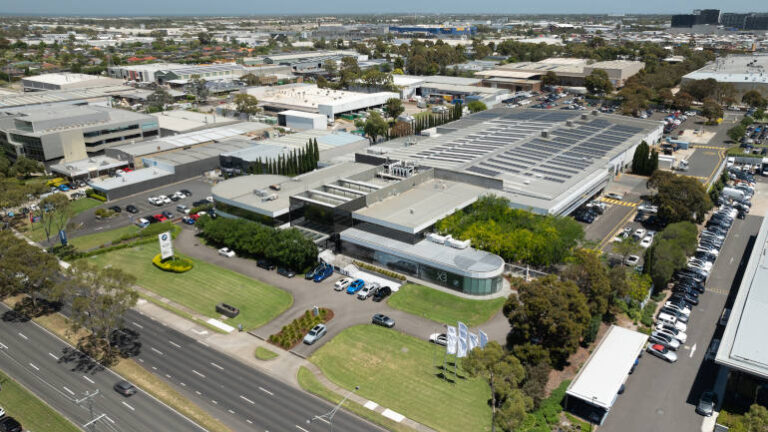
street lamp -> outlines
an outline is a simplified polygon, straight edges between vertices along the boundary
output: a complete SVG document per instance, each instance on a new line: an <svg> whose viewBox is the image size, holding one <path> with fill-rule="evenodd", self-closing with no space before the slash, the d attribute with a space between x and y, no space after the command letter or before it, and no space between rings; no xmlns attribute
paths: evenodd
<svg viewBox="0 0 768 432"><path fill-rule="evenodd" d="M332 422L335 415L350 396L359 389L359 386L355 386L354 390L349 391L345 397L330 411L325 414L313 417L312 419L305 421L309 424L315 420L322 420L326 421L329 425L329 431L332 432L333 430L333 426Z"/></svg>

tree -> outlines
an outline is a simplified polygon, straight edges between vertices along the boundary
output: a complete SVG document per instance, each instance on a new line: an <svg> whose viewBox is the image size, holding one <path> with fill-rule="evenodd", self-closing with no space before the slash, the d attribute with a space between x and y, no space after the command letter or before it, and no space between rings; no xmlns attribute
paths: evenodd
<svg viewBox="0 0 768 432"><path fill-rule="evenodd" d="M710 79L688 81L682 86L682 90L693 96L696 100L703 101L706 99L716 97L719 84L715 79L709 78Z"/></svg>
<svg viewBox="0 0 768 432"><path fill-rule="evenodd" d="M642 248L634 238L630 237L626 237L621 241L613 243L612 247L612 251L618 254L622 257L622 262L624 262L629 255L635 254L640 252Z"/></svg>
<svg viewBox="0 0 768 432"><path fill-rule="evenodd" d="M487 107L482 101L474 100L467 103L467 107L471 113L474 113L486 110L488 108Z"/></svg>
<svg viewBox="0 0 768 432"><path fill-rule="evenodd" d="M701 115L708 119L708 122L713 123L718 119L723 117L723 111L722 107L718 102L711 98L708 98L703 101Z"/></svg>
<svg viewBox="0 0 768 432"><path fill-rule="evenodd" d="M546 86L554 86L559 84L559 78L554 71L548 71L541 79L541 83Z"/></svg>
<svg viewBox="0 0 768 432"><path fill-rule="evenodd" d="M343 88L349 85L359 78L361 73L361 70L355 57L347 56L342 58L341 62L340 73L340 78L339 83Z"/></svg>
<svg viewBox="0 0 768 432"><path fill-rule="evenodd" d="M239 80L243 82L248 86L257 86L261 84L261 82L260 78L252 73L248 73L240 77Z"/></svg>
<svg viewBox="0 0 768 432"><path fill-rule="evenodd" d="M698 232L695 225L690 222L681 222L668 225L663 231L658 234L650 248L646 251L645 270L650 276L655 287L660 290L665 289L675 270L683 268L687 265L687 256L693 253L696 249Z"/></svg>
<svg viewBox="0 0 768 432"><path fill-rule="evenodd" d="M515 430L522 421L526 413L532 406L532 400L520 390L520 383L525 379L525 370L518 359L508 353L496 342L492 341L483 348L475 347L462 362L462 368L472 377L480 377L488 383L491 395L490 404L492 411L492 432L498 426L505 430Z"/></svg>
<svg viewBox="0 0 768 432"><path fill-rule="evenodd" d="M394 119L398 117L402 113L403 113L405 109L402 102L399 98L391 98L386 101L385 106L385 111L387 112L388 116Z"/></svg>
<svg viewBox="0 0 768 432"><path fill-rule="evenodd" d="M372 144L376 143L378 137L386 134L388 129L388 124L381 116L378 112L374 111L370 111L364 127L364 132L369 138Z"/></svg>
<svg viewBox="0 0 768 432"><path fill-rule="evenodd" d="M751 107L760 108L766 108L766 99L762 95L762 94L755 90L751 90L744 93L742 97L741 101Z"/></svg>
<svg viewBox="0 0 768 432"><path fill-rule="evenodd" d="M688 110L693 101L693 96L686 92L681 90L675 96L673 102L673 108L680 110Z"/></svg>
<svg viewBox="0 0 768 432"><path fill-rule="evenodd" d="M149 108L157 110L163 110L166 105L173 103L173 97L163 88L159 88L147 97L147 103Z"/></svg>
<svg viewBox="0 0 768 432"><path fill-rule="evenodd" d="M656 170L647 183L647 187L656 191L652 198L653 203L659 207L658 216L668 223L683 221L702 222L707 211L712 208L712 203L702 183L693 177L681 176L666 171Z"/></svg>
<svg viewBox="0 0 768 432"><path fill-rule="evenodd" d="M512 294L503 307L511 325L508 341L513 345L530 341L540 345L548 350L551 363L557 367L563 367L569 355L575 351L590 319L589 309L586 298L573 281L561 281L554 274L528 282L516 282L517 294Z"/></svg>
<svg viewBox="0 0 768 432"><path fill-rule="evenodd" d="M601 69L594 69L589 75L585 77L585 86L590 93L595 94L604 94L613 91L613 86L606 71Z"/></svg>
<svg viewBox="0 0 768 432"><path fill-rule="evenodd" d="M646 142L642 141L638 146L635 151L633 157L631 169L633 173L640 175L648 175L647 170L649 155L650 148Z"/></svg>
<svg viewBox="0 0 768 432"><path fill-rule="evenodd" d="M258 101L256 97L246 93L242 93L235 95L234 100L238 113L239 112L250 115L256 114L261 110L258 106Z"/></svg>
<svg viewBox="0 0 768 432"><path fill-rule="evenodd" d="M194 95L196 100L201 103L206 103L209 93L208 89L206 85L206 81L198 75L192 75L192 79L189 83L188 86L190 93Z"/></svg>
<svg viewBox="0 0 768 432"><path fill-rule="evenodd" d="M586 298L589 309L591 315L600 318L607 312L611 294L611 287L606 268L600 258L601 253L597 251L589 249L578 249L570 260L568 267L562 272L562 278L575 283Z"/></svg>
<svg viewBox="0 0 768 432"><path fill-rule="evenodd" d="M758 404L753 404L750 408L748 412L745 413L743 423L746 429L746 432L764 432L768 431L768 409L765 407Z"/></svg>
<svg viewBox="0 0 768 432"><path fill-rule="evenodd" d="M198 40L201 45L209 45L211 44L213 40L211 35L207 32L200 32L196 35Z"/></svg>
<svg viewBox="0 0 768 432"><path fill-rule="evenodd" d="M728 136L730 137L733 142L738 143L744 136L746 132L746 127L742 124L738 124L727 131Z"/></svg>
<svg viewBox="0 0 768 432"><path fill-rule="evenodd" d="M44 172L44 166L39 162L35 160L30 159L24 156L19 156L9 169L7 173L11 176L15 176L19 178L28 178L31 174Z"/></svg>
<svg viewBox="0 0 768 432"><path fill-rule="evenodd" d="M328 59L330 60L326 60L323 64L323 68L327 75L332 78L336 76L338 72L338 67L336 61L334 60Z"/></svg>
<svg viewBox="0 0 768 432"><path fill-rule="evenodd" d="M135 305L138 299L138 294L132 287L135 283L136 278L114 267L100 268L81 260L75 262L68 270L69 279L67 293L71 300L71 316L73 332L82 327L90 331L95 339L99 340L106 359L112 358L113 351L108 341L111 333L121 327L124 314Z"/></svg>
<svg viewBox="0 0 768 432"><path fill-rule="evenodd" d="M57 233L65 228L68 221L72 214L69 198L65 194L57 193L49 196L40 201L39 208L35 213L39 218L39 221L45 233L47 242L50 242L51 235Z"/></svg>

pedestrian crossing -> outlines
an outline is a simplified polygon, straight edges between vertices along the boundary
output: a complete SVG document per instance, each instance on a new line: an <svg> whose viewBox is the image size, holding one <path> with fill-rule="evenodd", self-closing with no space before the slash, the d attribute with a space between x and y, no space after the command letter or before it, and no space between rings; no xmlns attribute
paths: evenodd
<svg viewBox="0 0 768 432"><path fill-rule="evenodd" d="M601 197L600 200L603 202L609 203L610 204L624 206L633 208L638 206L639 202L622 201L610 198L605 197Z"/></svg>

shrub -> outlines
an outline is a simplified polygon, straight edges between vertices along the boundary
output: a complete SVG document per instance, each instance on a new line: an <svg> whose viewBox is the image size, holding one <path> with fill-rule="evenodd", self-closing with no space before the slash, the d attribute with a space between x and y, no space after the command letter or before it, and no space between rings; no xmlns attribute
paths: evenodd
<svg viewBox="0 0 768 432"><path fill-rule="evenodd" d="M647 327L651 327L653 323L653 316L657 307L657 303L653 301L648 301L642 310L642 315L640 321L643 325Z"/></svg>
<svg viewBox="0 0 768 432"><path fill-rule="evenodd" d="M201 211L205 211L207 212L213 209L214 205L211 203L206 203L208 204L204 204L191 208L189 214L193 214L197 213Z"/></svg>
<svg viewBox="0 0 768 432"><path fill-rule="evenodd" d="M92 188L88 188L85 192L88 197L104 202L106 202L107 201L107 197L98 193L93 189Z"/></svg>
<svg viewBox="0 0 768 432"><path fill-rule="evenodd" d="M405 281L407 278L401 274L388 270L380 268L376 266L355 260L354 264L360 268L368 270L396 280Z"/></svg>
<svg viewBox="0 0 768 432"><path fill-rule="evenodd" d="M333 317L333 312L325 308L320 308L318 316L313 316L311 310L306 310L303 315L295 319L290 323L282 327L278 333L269 336L268 341L273 344L282 348L288 350L303 340L304 336L316 325L330 321Z"/></svg>
<svg viewBox="0 0 768 432"><path fill-rule="evenodd" d="M595 341L602 321L601 316L595 314L591 319L586 329L583 340L583 344L586 346L590 344Z"/></svg>
<svg viewBox="0 0 768 432"><path fill-rule="evenodd" d="M152 260L153 264L158 268L162 270L177 273L183 273L188 271L193 268L193 263L189 260L184 258L178 257L173 257L162 261L161 255L157 254Z"/></svg>

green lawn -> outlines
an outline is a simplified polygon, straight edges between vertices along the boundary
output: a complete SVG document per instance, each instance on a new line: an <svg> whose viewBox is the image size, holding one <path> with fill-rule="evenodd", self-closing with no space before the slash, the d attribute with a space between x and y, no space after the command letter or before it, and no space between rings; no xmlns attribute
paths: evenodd
<svg viewBox="0 0 768 432"><path fill-rule="evenodd" d="M490 429L489 387L482 380L466 378L460 367L457 382L453 384L438 377L443 356L439 347L391 329L369 325L362 325L346 329L322 347L310 358L330 380L347 389L359 386L358 394L394 411L437 430L448 432L485 431ZM453 378L453 368L449 367L448 377Z"/></svg>
<svg viewBox="0 0 768 432"><path fill-rule="evenodd" d="M2 384L2 390L0 394L0 404L5 410L7 415L14 417L20 422L25 430L60 432L77 432L81 430L69 421L19 384L0 371L0 380Z"/></svg>
<svg viewBox="0 0 768 432"><path fill-rule="evenodd" d="M271 360L277 357L277 353L274 352L266 348L262 347L257 347L255 350L254 354L257 359L262 360Z"/></svg>
<svg viewBox="0 0 768 432"><path fill-rule="evenodd" d="M397 309L433 320L439 323L448 323L453 325L460 320L469 326L476 326L486 322L502 307L505 301L503 297L490 300L475 300L463 298L421 285L406 284L393 294L388 301L389 305Z"/></svg>
<svg viewBox="0 0 768 432"><path fill-rule="evenodd" d="M72 202L71 203L72 215L73 217L82 212L100 205L102 203L96 200L89 198L83 198ZM41 223L30 224L27 217L26 228L24 234L28 236L31 240L39 242L46 240L45 232ZM51 239L58 239L58 232L51 232Z"/></svg>
<svg viewBox="0 0 768 432"><path fill-rule="evenodd" d="M104 203L97 200L90 198L82 198L71 202L71 206L70 204L74 216L87 210L98 206Z"/></svg>
<svg viewBox="0 0 768 432"><path fill-rule="evenodd" d="M100 266L113 265L137 277L137 284L177 303L210 317L219 318L214 308L217 303L224 302L239 308L241 313L235 318L225 320L230 325L243 324L245 330L250 330L269 322L292 305L293 299L289 293L272 286L220 267L188 257L194 264L194 269L181 274L167 272L157 269L151 262L152 257L159 252L156 244L152 243L114 251L87 258L90 262Z"/></svg>
<svg viewBox="0 0 768 432"><path fill-rule="evenodd" d="M130 225L112 230L104 231L88 235L72 238L69 239L69 243L81 251L87 251L112 242L123 236L136 233L141 229L135 225Z"/></svg>

